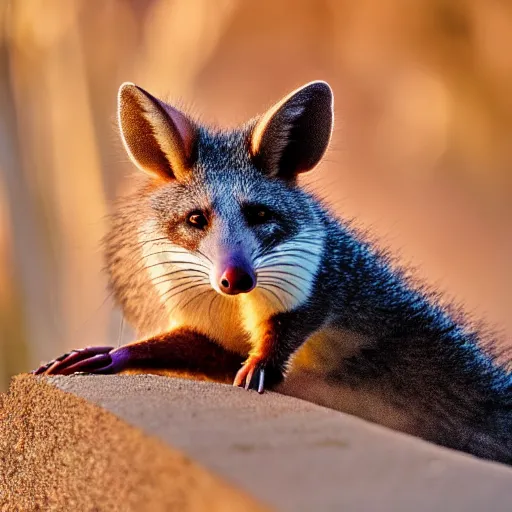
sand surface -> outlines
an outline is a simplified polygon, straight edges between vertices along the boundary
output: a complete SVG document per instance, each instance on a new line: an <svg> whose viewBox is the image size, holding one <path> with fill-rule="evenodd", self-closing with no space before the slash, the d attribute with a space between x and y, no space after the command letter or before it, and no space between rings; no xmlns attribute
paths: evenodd
<svg viewBox="0 0 512 512"><path fill-rule="evenodd" d="M272 393L261 395L224 385L148 375L122 376L19 377L4 402L0 432L1 462L4 476L0 489L12 500L15 493L34 494L58 505L63 500L84 500L90 507L77 510L259 510L257 502L284 511L376 510L405 511L449 510L454 511L512 511L512 469L439 447L306 402Z"/></svg>
<svg viewBox="0 0 512 512"><path fill-rule="evenodd" d="M177 450L131 426L108 412L72 394L65 393L37 378L23 375L15 379L7 396L3 396L0 411L0 510L21 512L34 511L90 512L173 511L196 512L208 511L219 512L262 512L265 508L202 468ZM82 384L91 389L103 383L83 380Z"/></svg>

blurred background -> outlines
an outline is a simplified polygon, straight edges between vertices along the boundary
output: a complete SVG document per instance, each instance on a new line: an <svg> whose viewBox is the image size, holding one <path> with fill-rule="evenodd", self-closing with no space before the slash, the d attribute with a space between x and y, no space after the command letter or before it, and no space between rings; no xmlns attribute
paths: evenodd
<svg viewBox="0 0 512 512"><path fill-rule="evenodd" d="M11 374L26 371L68 349L93 344L115 344L130 340L132 335L108 296L99 241L106 229L110 201L126 189L132 168L118 141L115 125L116 92L122 81L134 81L156 95L188 105L206 121L230 127L262 111L292 89L314 79L328 80L335 92L336 126L331 149L322 165L306 179L340 214L355 218L401 255L403 262L419 267L417 274L466 304L468 310L501 328L503 342L512 342L512 2L505 0L257 0L1 0L0 5L0 389L5 389Z"/></svg>

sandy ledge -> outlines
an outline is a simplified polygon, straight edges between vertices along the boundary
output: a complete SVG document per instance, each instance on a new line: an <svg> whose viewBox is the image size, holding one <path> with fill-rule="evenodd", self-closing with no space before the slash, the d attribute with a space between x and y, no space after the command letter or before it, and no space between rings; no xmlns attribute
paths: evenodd
<svg viewBox="0 0 512 512"><path fill-rule="evenodd" d="M73 394L63 392L42 379L29 376L21 376L14 379L8 395L3 396L0 412L0 502L2 511L163 511L262 511L266 509L163 442L142 432L103 409Z"/></svg>
<svg viewBox="0 0 512 512"><path fill-rule="evenodd" d="M262 502L279 511L389 510L394 511L500 511L512 509L512 469L449 450L303 401L272 393L260 395L225 385L149 375L120 375L116 376L17 377L4 401L0 421L0 496L5 510L179 510L244 511L263 510Z"/></svg>

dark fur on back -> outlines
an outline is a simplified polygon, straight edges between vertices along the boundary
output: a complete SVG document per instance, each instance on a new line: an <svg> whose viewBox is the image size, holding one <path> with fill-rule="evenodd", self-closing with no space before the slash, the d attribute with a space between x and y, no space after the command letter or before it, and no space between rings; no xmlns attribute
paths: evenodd
<svg viewBox="0 0 512 512"><path fill-rule="evenodd" d="M404 270L392 265L389 257L360 238L357 232L344 228L343 224L325 217L326 228L330 234L315 296L329 298L330 312L335 318L334 323L342 329L356 332L370 339L371 343L330 371L327 377L330 382L356 388L367 388L379 393L394 406L407 412L417 423L417 434L440 444L469 452L482 457L512 463L512 377L505 367L497 361L485 339L458 315L449 315L448 308L441 306L439 295L424 290L411 282Z"/></svg>

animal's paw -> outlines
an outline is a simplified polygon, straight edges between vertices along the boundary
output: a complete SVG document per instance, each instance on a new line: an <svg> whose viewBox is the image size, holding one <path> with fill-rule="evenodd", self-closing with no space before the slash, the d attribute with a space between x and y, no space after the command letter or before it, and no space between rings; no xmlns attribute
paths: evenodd
<svg viewBox="0 0 512 512"><path fill-rule="evenodd" d="M244 363L236 375L233 384L234 386L243 387L247 390L252 389L256 389L259 393L263 393L264 389L265 373L265 365L262 358L255 356L250 356Z"/></svg>
<svg viewBox="0 0 512 512"><path fill-rule="evenodd" d="M67 375L79 372L90 373L114 373L120 370L123 362L113 354L113 347L99 347L90 347L74 350L55 359L31 372L36 375Z"/></svg>

